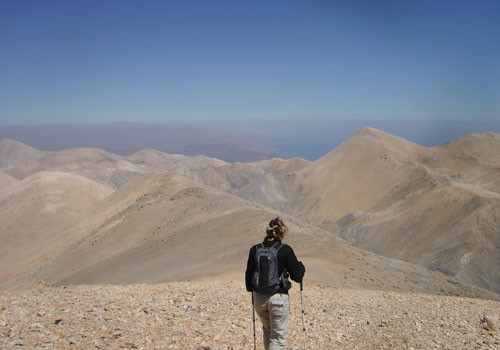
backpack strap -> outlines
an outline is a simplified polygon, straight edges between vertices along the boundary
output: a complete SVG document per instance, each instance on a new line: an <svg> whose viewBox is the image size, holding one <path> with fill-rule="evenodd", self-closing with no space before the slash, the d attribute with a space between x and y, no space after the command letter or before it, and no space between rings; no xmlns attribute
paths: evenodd
<svg viewBox="0 0 500 350"><path fill-rule="evenodd" d="M275 249L277 251L283 247L283 244L280 242L276 242L270 247L268 247L268 249L271 248ZM264 243L260 243L255 245L256 249L263 248L265 249L266 247L262 244Z"/></svg>
<svg viewBox="0 0 500 350"><path fill-rule="evenodd" d="M280 242L276 242L272 247L276 249L277 253L283 246L284 245ZM278 246L277 248L275 247Z"/></svg>

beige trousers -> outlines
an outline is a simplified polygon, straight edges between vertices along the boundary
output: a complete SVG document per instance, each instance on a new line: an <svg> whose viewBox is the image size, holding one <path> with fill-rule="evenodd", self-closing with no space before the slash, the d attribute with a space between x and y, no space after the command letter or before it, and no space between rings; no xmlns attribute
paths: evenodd
<svg viewBox="0 0 500 350"><path fill-rule="evenodd" d="M253 291L254 295L255 312L256 311L262 323L263 329L263 337L265 350L286 350L286 344L287 328L289 313L289 298L288 294L284 294L278 293L271 296L267 295L263 295Z"/></svg>

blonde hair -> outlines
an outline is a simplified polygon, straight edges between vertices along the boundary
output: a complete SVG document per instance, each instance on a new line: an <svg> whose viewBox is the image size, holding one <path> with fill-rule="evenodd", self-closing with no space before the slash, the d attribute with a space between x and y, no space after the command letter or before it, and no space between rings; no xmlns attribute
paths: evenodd
<svg viewBox="0 0 500 350"><path fill-rule="evenodd" d="M266 231L267 234L276 236L281 240L283 240L285 236L288 232L288 228L280 217L276 217L276 218L271 220Z"/></svg>

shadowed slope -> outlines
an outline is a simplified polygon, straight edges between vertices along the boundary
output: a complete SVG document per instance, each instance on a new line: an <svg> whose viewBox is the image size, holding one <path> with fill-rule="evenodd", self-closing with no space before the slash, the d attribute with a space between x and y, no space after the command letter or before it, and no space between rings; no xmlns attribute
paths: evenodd
<svg viewBox="0 0 500 350"><path fill-rule="evenodd" d="M217 167L212 167L201 169L194 174L194 177L197 181L218 189L264 205L269 206L284 212L288 212L287 196L288 198L288 184L293 177L294 172L303 168L311 163L301 158L294 158L286 160L278 158L272 159L254 163L235 163Z"/></svg>
<svg viewBox="0 0 500 350"><path fill-rule="evenodd" d="M380 212L358 212L349 215L338 222L341 228L339 235L357 245L381 254L413 262L454 275L457 275L473 284L500 292L500 235L500 195L486 190L479 190L472 186L454 183L446 183L424 193L416 193Z"/></svg>

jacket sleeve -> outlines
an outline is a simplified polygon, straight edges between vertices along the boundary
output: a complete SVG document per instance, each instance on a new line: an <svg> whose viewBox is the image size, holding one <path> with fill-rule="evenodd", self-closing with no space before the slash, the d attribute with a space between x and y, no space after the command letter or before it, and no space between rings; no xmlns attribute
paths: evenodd
<svg viewBox="0 0 500 350"><path fill-rule="evenodd" d="M305 268L302 262L298 261L292 248L290 246L290 251L286 258L285 263L286 268L292 280L298 283L302 282L305 272Z"/></svg>
<svg viewBox="0 0 500 350"><path fill-rule="evenodd" d="M245 279L246 289L249 293L253 291L252 284L252 278L254 271L255 266L254 262L255 250L256 250L254 245L250 250L247 262L247 266L245 274Z"/></svg>

